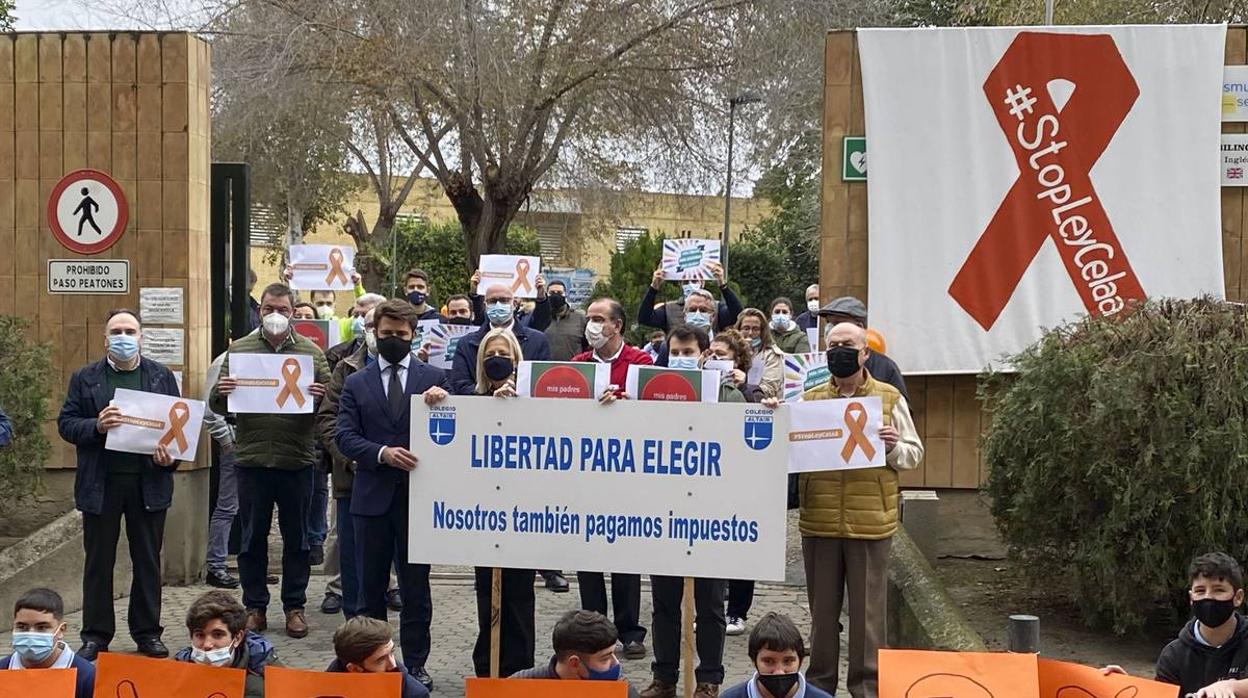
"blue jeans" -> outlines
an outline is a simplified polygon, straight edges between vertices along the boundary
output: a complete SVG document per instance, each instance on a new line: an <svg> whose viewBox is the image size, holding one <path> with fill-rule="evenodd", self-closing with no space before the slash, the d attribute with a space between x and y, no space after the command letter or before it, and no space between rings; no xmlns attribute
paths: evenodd
<svg viewBox="0 0 1248 698"><path fill-rule="evenodd" d="M233 452L222 454L219 466L219 480L217 501L210 518L206 559L206 566L209 572L225 572L230 533L234 518L238 512L238 492L236 468Z"/></svg>
<svg viewBox="0 0 1248 698"><path fill-rule="evenodd" d="M314 466L314 483L307 527L308 533L309 545L314 546L323 545L328 535L328 505L329 497L328 472L320 470Z"/></svg>

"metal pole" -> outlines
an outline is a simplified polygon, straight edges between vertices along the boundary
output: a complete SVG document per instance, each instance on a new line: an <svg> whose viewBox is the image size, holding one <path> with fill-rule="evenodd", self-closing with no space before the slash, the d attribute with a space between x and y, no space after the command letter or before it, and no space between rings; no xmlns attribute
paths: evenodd
<svg viewBox="0 0 1248 698"><path fill-rule="evenodd" d="M1039 617L1032 615L1018 614L1009 616L1008 631L1008 651L1016 653L1038 653L1040 644L1040 626Z"/></svg>
<svg viewBox="0 0 1248 698"><path fill-rule="evenodd" d="M1055 0L1045 0L1045 19L1044 21L1045 25L1053 25L1054 21L1054 10Z"/></svg>
<svg viewBox="0 0 1248 698"><path fill-rule="evenodd" d="M733 158L734 140L735 110L737 103L734 98L729 101L730 107L730 118L728 136L727 170L725 192L725 210L721 243L721 258L720 262L727 270L728 256L728 249L730 226L730 216L732 193Z"/></svg>

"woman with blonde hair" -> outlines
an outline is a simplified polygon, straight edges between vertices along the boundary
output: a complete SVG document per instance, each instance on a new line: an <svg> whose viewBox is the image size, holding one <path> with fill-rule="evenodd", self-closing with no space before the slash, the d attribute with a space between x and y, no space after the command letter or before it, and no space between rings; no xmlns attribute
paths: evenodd
<svg viewBox="0 0 1248 698"><path fill-rule="evenodd" d="M482 340L477 356L476 372L477 382L473 394L480 396L513 397L517 396L515 377L518 364L523 359L522 350L514 334L507 328L494 328L488 332Z"/></svg>

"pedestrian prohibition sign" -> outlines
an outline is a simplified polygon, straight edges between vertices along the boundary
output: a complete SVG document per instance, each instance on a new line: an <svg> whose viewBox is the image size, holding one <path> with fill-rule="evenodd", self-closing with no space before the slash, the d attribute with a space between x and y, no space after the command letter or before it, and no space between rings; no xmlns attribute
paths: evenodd
<svg viewBox="0 0 1248 698"><path fill-rule="evenodd" d="M52 233L60 244L71 251L83 254L97 254L113 246L123 235L128 219L128 205L120 186L106 173L91 169L81 169L66 174L54 187L47 203L47 219Z"/></svg>

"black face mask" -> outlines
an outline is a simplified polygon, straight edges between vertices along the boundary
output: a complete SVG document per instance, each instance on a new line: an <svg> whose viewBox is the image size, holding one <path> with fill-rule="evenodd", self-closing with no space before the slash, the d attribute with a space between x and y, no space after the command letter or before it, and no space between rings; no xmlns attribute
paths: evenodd
<svg viewBox="0 0 1248 698"><path fill-rule="evenodd" d="M407 299L410 304L416 307L422 306L426 303L428 296L426 293L419 291L413 291L407 294Z"/></svg>
<svg viewBox="0 0 1248 698"><path fill-rule="evenodd" d="M398 363L411 352L412 339L395 336L388 336L386 337L379 337L376 342L378 354L388 362L392 364Z"/></svg>
<svg viewBox="0 0 1248 698"><path fill-rule="evenodd" d="M843 379L851 377L861 369L859 361L859 350L849 347L838 346L827 349L827 365L830 372L835 378Z"/></svg>
<svg viewBox="0 0 1248 698"><path fill-rule="evenodd" d="M1193 614L1205 627L1216 628L1226 623L1233 616L1235 609L1234 599L1220 600L1205 598L1191 603Z"/></svg>
<svg viewBox="0 0 1248 698"><path fill-rule="evenodd" d="M514 368L512 359L502 356L492 356L486 358L483 363L483 368L486 376L493 381L501 381L507 379L512 375Z"/></svg>
<svg viewBox="0 0 1248 698"><path fill-rule="evenodd" d="M558 313L567 307L567 300L562 294L552 294L548 296L551 310L554 313Z"/></svg>
<svg viewBox="0 0 1248 698"><path fill-rule="evenodd" d="M776 674L766 675L760 674L758 677L759 684L769 693L775 698L785 698L793 687L799 680L799 673L791 673L789 674Z"/></svg>
<svg viewBox="0 0 1248 698"><path fill-rule="evenodd" d="M454 325L461 325L466 326L475 324L470 318L456 317L454 318L449 318L444 321L445 324Z"/></svg>

